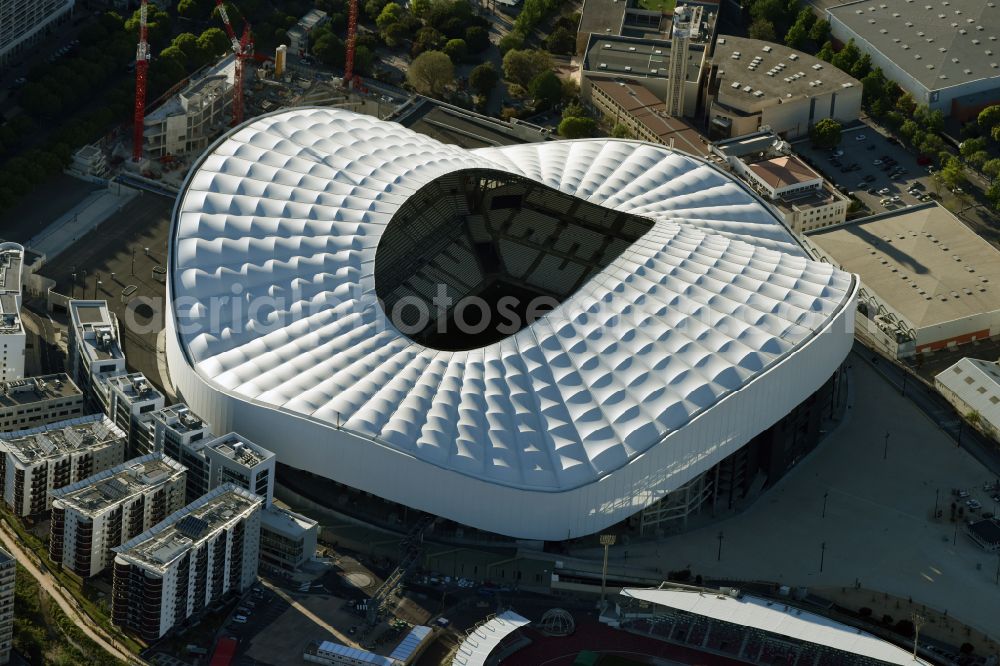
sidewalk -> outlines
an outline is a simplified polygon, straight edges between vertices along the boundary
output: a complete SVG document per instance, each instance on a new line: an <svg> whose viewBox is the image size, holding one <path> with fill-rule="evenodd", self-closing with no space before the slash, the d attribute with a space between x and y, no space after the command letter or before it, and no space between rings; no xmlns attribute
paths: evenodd
<svg viewBox="0 0 1000 666"><path fill-rule="evenodd" d="M40 586L58 605L63 612L92 640L114 658L121 660L128 664L147 664L145 662L121 647L112 639L106 638L101 629L87 616L78 610L75 601L71 601L66 598L60 586L49 573L43 574L38 568L35 555L23 549L19 541L9 533L6 521L0 525L0 540L5 548L14 555L16 560L37 580Z"/></svg>
<svg viewBox="0 0 1000 666"><path fill-rule="evenodd" d="M30 239L25 245L29 249L44 255L49 262L113 214L121 210L124 205L140 193L137 190L112 183L108 188L96 191L50 224L42 231Z"/></svg>

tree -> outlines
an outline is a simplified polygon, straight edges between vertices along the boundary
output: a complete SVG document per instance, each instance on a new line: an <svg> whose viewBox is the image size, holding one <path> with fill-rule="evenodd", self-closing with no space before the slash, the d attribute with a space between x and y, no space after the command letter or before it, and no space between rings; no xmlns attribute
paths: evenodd
<svg viewBox="0 0 1000 666"><path fill-rule="evenodd" d="M824 44L829 38L831 30L830 25L826 20L821 19L814 23L809 31L809 39L818 44Z"/></svg>
<svg viewBox="0 0 1000 666"><path fill-rule="evenodd" d="M511 50L504 55L502 63L505 78L523 87L527 88L535 77L545 71L553 68L550 56L542 50Z"/></svg>
<svg viewBox="0 0 1000 666"><path fill-rule="evenodd" d="M466 29L464 37L469 53L477 54L486 50L490 45L489 35L486 29L480 26L472 26Z"/></svg>
<svg viewBox="0 0 1000 666"><path fill-rule="evenodd" d="M559 54L569 55L574 52L576 45L576 39L575 35L564 27L560 26L555 29L546 39L546 49L552 53Z"/></svg>
<svg viewBox="0 0 1000 666"><path fill-rule="evenodd" d="M820 148L834 148L841 142L842 134L842 125L837 121L831 118L823 118L810 128L810 138L813 144Z"/></svg>
<svg viewBox="0 0 1000 666"><path fill-rule="evenodd" d="M312 54L327 66L339 68L344 66L345 52L345 46L342 40L332 33L324 33L314 41L311 47Z"/></svg>
<svg viewBox="0 0 1000 666"><path fill-rule="evenodd" d="M1000 211L1000 180L990 185L986 193L986 197L990 202L995 211Z"/></svg>
<svg viewBox="0 0 1000 666"><path fill-rule="evenodd" d="M807 38L808 34L803 25L796 23L789 30L785 35L784 44L792 48L801 49Z"/></svg>
<svg viewBox="0 0 1000 666"><path fill-rule="evenodd" d="M977 124L985 131L989 131L1000 123L1000 105L992 105L983 109L977 116Z"/></svg>
<svg viewBox="0 0 1000 666"><path fill-rule="evenodd" d="M377 19L381 13L384 7L388 4L390 0L367 0L363 6L363 9L368 18L373 21Z"/></svg>
<svg viewBox="0 0 1000 666"><path fill-rule="evenodd" d="M221 29L216 27L211 27L202 32L197 41L198 47L210 60L224 53L231 48L230 42L225 32Z"/></svg>
<svg viewBox="0 0 1000 666"><path fill-rule="evenodd" d="M392 47L396 47L402 44L409 36L409 32L406 25L402 22L397 22L387 26L382 31L383 38L388 46Z"/></svg>
<svg viewBox="0 0 1000 666"><path fill-rule="evenodd" d="M564 106L561 117L564 119L572 117L588 117L591 115L586 108L577 100L573 100Z"/></svg>
<svg viewBox="0 0 1000 666"><path fill-rule="evenodd" d="M475 92L481 95L486 96L494 89L499 80L499 74L492 62L487 61L475 67L471 72L469 78L469 84Z"/></svg>
<svg viewBox="0 0 1000 666"><path fill-rule="evenodd" d="M384 30L387 26L400 21L404 12L402 6L395 2L389 2L382 8L375 21L376 25L380 30Z"/></svg>
<svg viewBox="0 0 1000 666"><path fill-rule="evenodd" d="M916 122L911 119L906 119L901 126L899 130L900 135L908 142L914 143L914 138L920 129Z"/></svg>
<svg viewBox="0 0 1000 666"><path fill-rule="evenodd" d="M558 134L567 139L574 139L590 137L596 135L597 126L596 122L593 118L579 117L569 117L563 119L558 126Z"/></svg>
<svg viewBox="0 0 1000 666"><path fill-rule="evenodd" d="M536 102L536 108L550 108L556 105L560 101L562 94L562 85L560 80L553 70L549 69L537 75L531 82L529 88L532 97Z"/></svg>
<svg viewBox="0 0 1000 666"><path fill-rule="evenodd" d="M985 150L980 150L973 153L966 158L968 164L974 168L981 169L990 158L990 153Z"/></svg>
<svg viewBox="0 0 1000 666"><path fill-rule="evenodd" d="M978 152L983 151L987 148L987 139L979 137L981 138L976 138L968 139L962 142L959 147L960 155L964 158L968 158L972 155Z"/></svg>
<svg viewBox="0 0 1000 666"><path fill-rule="evenodd" d="M990 179L991 183L1000 175L1000 159L994 158L986 161L981 167L982 173Z"/></svg>
<svg viewBox="0 0 1000 666"><path fill-rule="evenodd" d="M177 7L177 13L182 16L194 19L199 19L209 15L210 11L204 0L179 0Z"/></svg>
<svg viewBox="0 0 1000 666"><path fill-rule="evenodd" d="M153 45L166 43L170 33L171 19L169 14L150 2L147 8L147 29L148 41ZM124 24L126 31L136 36L138 35L140 19L140 10L136 9L131 17Z"/></svg>
<svg viewBox="0 0 1000 666"><path fill-rule="evenodd" d="M870 72L872 67L870 54L865 53L854 63L849 73L854 77L860 80L864 78Z"/></svg>
<svg viewBox="0 0 1000 666"><path fill-rule="evenodd" d="M826 62L831 62L835 54L832 43L831 41L826 41L823 45L818 53L816 54L818 58Z"/></svg>
<svg viewBox="0 0 1000 666"><path fill-rule="evenodd" d="M450 58L444 53L440 51L426 51L413 60L407 72L407 80L419 93L431 96L440 96L454 80L454 67Z"/></svg>
<svg viewBox="0 0 1000 666"><path fill-rule="evenodd" d="M513 50L521 49L524 47L526 40L525 34L517 30L513 30L505 35L499 40L498 45L501 54L505 54Z"/></svg>
<svg viewBox="0 0 1000 666"><path fill-rule="evenodd" d="M462 39L451 39L445 44L444 51L454 63L459 63L465 61L468 55L468 48L465 41Z"/></svg>
<svg viewBox="0 0 1000 666"><path fill-rule="evenodd" d="M412 0L410 7L413 14L419 18L424 19L429 16L431 9L431 0Z"/></svg>
<svg viewBox="0 0 1000 666"><path fill-rule="evenodd" d="M750 12L751 16L754 21L764 20L768 21L773 25L779 23L785 18L786 6L783 0L757 0L751 5Z"/></svg>
<svg viewBox="0 0 1000 666"><path fill-rule="evenodd" d="M927 105L921 105L916 107L913 113L914 118L924 129L934 132L940 132L944 127L944 120L943 113L938 110L930 110Z"/></svg>
<svg viewBox="0 0 1000 666"><path fill-rule="evenodd" d="M842 49L835 54L831 60L832 64L845 72L850 73L855 64L861 56L860 50L857 46L852 37Z"/></svg>
<svg viewBox="0 0 1000 666"><path fill-rule="evenodd" d="M942 163L941 168L934 175L933 177L950 189L958 188L966 183L967 177L963 166L957 158L951 157Z"/></svg>
<svg viewBox="0 0 1000 666"><path fill-rule="evenodd" d="M748 33L750 38L767 41L775 41L776 37L776 33L774 23L766 19L755 19L750 25Z"/></svg>
<svg viewBox="0 0 1000 666"><path fill-rule="evenodd" d="M625 125L621 123L617 123L613 128L611 133L612 137L622 139L635 139L630 129Z"/></svg>

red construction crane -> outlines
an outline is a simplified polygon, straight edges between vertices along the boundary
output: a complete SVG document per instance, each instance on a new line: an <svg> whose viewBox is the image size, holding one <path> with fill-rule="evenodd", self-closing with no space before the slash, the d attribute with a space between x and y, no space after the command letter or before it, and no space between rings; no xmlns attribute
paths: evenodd
<svg viewBox="0 0 1000 666"><path fill-rule="evenodd" d="M345 67L345 72L343 84L345 88L350 88L353 82L360 84L360 78L354 74L354 64L356 45L357 22L358 8L358 0L350 0L349 5L348 30L346 44Z"/></svg>
<svg viewBox="0 0 1000 666"><path fill-rule="evenodd" d="M229 37L235 57L234 70L234 92L232 108L232 125L239 125L243 120L243 75L245 61L253 56L253 43L249 24L245 24L242 40L237 38L224 4L223 0L216 0L216 5Z"/></svg>
<svg viewBox="0 0 1000 666"><path fill-rule="evenodd" d="M148 65L150 58L147 30L147 0L142 0L140 8L139 39L136 55L135 69L136 73L136 82L133 135L133 162L140 162L143 154L145 103Z"/></svg>

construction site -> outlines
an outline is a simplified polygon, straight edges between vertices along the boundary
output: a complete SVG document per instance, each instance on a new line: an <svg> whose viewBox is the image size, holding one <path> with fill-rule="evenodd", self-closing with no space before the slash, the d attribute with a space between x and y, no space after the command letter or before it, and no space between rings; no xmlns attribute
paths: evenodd
<svg viewBox="0 0 1000 666"><path fill-rule="evenodd" d="M91 180L106 179L168 195L175 194L184 180L191 162L225 131L249 118L282 108L313 105L341 107L382 118L387 117L407 97L392 90L369 90L353 70L357 12L356 1L351 2L345 58L345 76L338 77L305 64L297 50L281 44L273 53L256 53L251 25L245 24L238 34L222 0L216 0L216 11L224 26L231 45L231 52L217 62L204 67L176 85L158 99L147 102L147 81L152 60L148 37L148 0L143 0L140 7L139 39L135 59L135 104L131 132L114 133L112 138L80 149L74 159L71 174Z"/></svg>

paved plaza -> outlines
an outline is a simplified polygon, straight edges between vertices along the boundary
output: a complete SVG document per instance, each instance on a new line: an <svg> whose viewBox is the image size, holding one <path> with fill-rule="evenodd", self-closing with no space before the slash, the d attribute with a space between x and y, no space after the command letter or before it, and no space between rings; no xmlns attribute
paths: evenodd
<svg viewBox="0 0 1000 666"><path fill-rule="evenodd" d="M812 454L740 516L651 544L635 544L613 548L611 558L620 564L628 550L627 565L668 571L690 567L694 573L709 577L775 581L794 586L851 587L856 585L909 599L943 611L995 638L1000 634L1000 588L997 584L998 555L984 553L949 520L952 487L969 489L990 510L996 510L981 488L992 475L941 431L908 400L856 356L851 355L851 409L842 425ZM932 520L936 495L944 512L941 520ZM580 554L596 558L599 549L590 549ZM723 551L719 560L720 531ZM886 456L885 433L889 436Z"/></svg>

